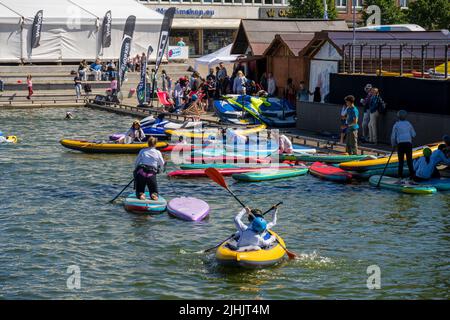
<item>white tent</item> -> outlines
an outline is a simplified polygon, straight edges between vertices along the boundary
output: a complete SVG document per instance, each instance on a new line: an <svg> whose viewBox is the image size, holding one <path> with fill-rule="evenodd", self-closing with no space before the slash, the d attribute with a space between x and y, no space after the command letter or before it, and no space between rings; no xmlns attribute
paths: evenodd
<svg viewBox="0 0 450 320"><path fill-rule="evenodd" d="M237 60L237 58L241 55L231 55L231 52L232 44L231 44L227 46L207 55L195 59L194 69L196 69L197 71L198 65L208 65L208 67L210 67L215 64L217 64L221 62L233 62Z"/></svg>
<svg viewBox="0 0 450 320"><path fill-rule="evenodd" d="M163 16L133 0L28 0L0 0L0 62L15 62L26 61L41 62L59 62L78 61L82 59L92 60L97 57L105 59L118 59L125 22L128 16L132 15L136 16L136 26L133 41L131 55L147 51L148 44L155 48L153 56L156 56L156 48ZM30 33L34 17L39 10L43 10L43 20L40 46L33 49L30 57ZM111 47L101 49L101 26L105 13L111 9L112 24Z"/></svg>

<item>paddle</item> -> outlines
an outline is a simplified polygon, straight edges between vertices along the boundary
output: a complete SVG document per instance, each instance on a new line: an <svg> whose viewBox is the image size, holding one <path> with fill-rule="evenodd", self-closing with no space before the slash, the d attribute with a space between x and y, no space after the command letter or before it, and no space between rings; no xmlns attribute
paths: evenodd
<svg viewBox="0 0 450 320"><path fill-rule="evenodd" d="M227 190L244 208L246 207L237 197L228 187L223 177L217 169L213 168L207 168L205 171L206 175L210 178L215 182ZM285 251L290 259L293 259L298 256L294 253L289 251L276 239L277 241L280 245Z"/></svg>
<svg viewBox="0 0 450 320"><path fill-rule="evenodd" d="M206 253L215 249L235 236L235 234L233 234L226 239L220 243L216 245L215 246L202 251L199 253ZM266 215L269 212L275 209L280 205L284 203L282 202L280 202L274 205L263 213L262 212L262 216Z"/></svg>
<svg viewBox="0 0 450 320"><path fill-rule="evenodd" d="M134 177L120 192L120 193L116 195L113 199L108 202L113 203L125 190L126 189L134 182Z"/></svg>
<svg viewBox="0 0 450 320"><path fill-rule="evenodd" d="M215 168L210 167L212 168L209 168L205 169L205 174L212 180L225 189L240 203L242 207L246 208L246 205L242 203L236 195L230 190L225 181L224 178L219 171Z"/></svg>
<svg viewBox="0 0 450 320"><path fill-rule="evenodd" d="M381 182L382 178L383 177L388 166L392 156L395 150L395 148L394 146L391 152L387 162L380 177L376 186L378 188Z"/></svg>

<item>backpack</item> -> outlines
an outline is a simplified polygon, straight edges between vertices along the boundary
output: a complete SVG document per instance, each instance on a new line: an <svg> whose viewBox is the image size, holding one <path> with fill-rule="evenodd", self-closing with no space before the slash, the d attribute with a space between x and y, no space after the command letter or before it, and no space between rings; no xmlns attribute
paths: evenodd
<svg viewBox="0 0 450 320"><path fill-rule="evenodd" d="M89 84L85 84L84 87L84 89L85 93L89 93L92 92L91 86Z"/></svg>

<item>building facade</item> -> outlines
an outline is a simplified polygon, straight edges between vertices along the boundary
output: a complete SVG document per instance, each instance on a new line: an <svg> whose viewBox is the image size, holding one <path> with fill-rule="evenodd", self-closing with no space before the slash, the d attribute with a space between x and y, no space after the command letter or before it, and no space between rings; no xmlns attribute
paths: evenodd
<svg viewBox="0 0 450 320"><path fill-rule="evenodd" d="M176 12L170 39L170 45L175 45L181 37L183 40L189 48L189 57L198 56L210 53L232 43L240 24L241 19L258 19L260 18L273 19L287 18L288 0L138 0L139 2L156 11L162 13L170 7L176 7Z"/></svg>
<svg viewBox="0 0 450 320"><path fill-rule="evenodd" d="M170 7L176 7L177 10L174 21L170 41L170 45L176 45L179 38L183 38L183 40L189 48L189 56L193 57L199 56L213 52L233 42L237 30L241 19L281 19L288 18L289 0L136 0L157 12L163 13ZM364 0L335 0L335 4L338 11L338 19L343 19L350 23L353 19L353 1L356 1L357 18L360 22L360 12L364 4ZM407 8L410 0L397 0L397 4L403 8Z"/></svg>

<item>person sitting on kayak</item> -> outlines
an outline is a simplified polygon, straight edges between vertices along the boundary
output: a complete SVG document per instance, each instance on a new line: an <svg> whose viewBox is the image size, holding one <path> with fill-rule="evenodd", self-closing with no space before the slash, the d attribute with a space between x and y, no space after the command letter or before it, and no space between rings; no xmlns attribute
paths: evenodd
<svg viewBox="0 0 450 320"><path fill-rule="evenodd" d="M148 140L148 148L142 149L139 153L137 159L136 157L134 175L136 183L136 197L141 200L146 200L145 191L145 187L148 187L150 196L152 200L158 200L158 187L157 183L156 174L160 172L161 168L163 168L165 164L164 160L160 151L155 149L158 140L154 137L150 137Z"/></svg>
<svg viewBox="0 0 450 320"><path fill-rule="evenodd" d="M259 250L270 246L277 239L272 235L268 240L264 239L264 235L268 228L268 224L262 216L258 216L254 217L252 221L250 226L248 226L242 222L242 218L245 213L252 214L252 210L248 207L244 207L235 217L234 221L239 233L239 238L237 244L238 250L242 251L245 250ZM273 226L273 224L269 224L269 226ZM275 222L276 224L276 217Z"/></svg>
<svg viewBox="0 0 450 320"><path fill-rule="evenodd" d="M423 151L424 156L414 161L414 168L416 171L416 177L414 177L414 181L419 182L428 180L432 178L440 179L440 175L439 170L435 167L440 164L450 165L450 158L447 158L444 152L446 148L446 144L440 144L437 150L433 152L429 148L425 148Z"/></svg>
<svg viewBox="0 0 450 320"><path fill-rule="evenodd" d="M288 154L292 154L293 152L293 146L291 140L285 135L280 135L278 140L279 148L279 153L281 154L285 153Z"/></svg>
<svg viewBox="0 0 450 320"><path fill-rule="evenodd" d="M120 138L117 143L124 143L141 142L146 138L145 134L141 127L139 120L135 120L132 125L130 129L126 132L125 137Z"/></svg>

